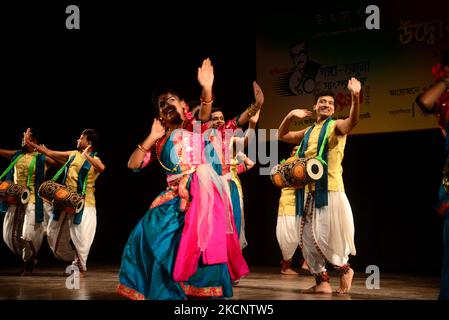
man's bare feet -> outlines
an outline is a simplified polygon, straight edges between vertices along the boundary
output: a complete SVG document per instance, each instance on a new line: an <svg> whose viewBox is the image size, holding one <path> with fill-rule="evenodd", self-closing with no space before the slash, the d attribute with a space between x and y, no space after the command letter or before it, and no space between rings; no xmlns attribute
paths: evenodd
<svg viewBox="0 0 449 320"><path fill-rule="evenodd" d="M340 294L345 294L349 293L350 289L351 289L352 281L354 274L354 272L352 268L349 268L347 272L346 273L342 273L340 277L340 288L339 288L335 291Z"/></svg>
<svg viewBox="0 0 449 320"><path fill-rule="evenodd" d="M291 260L282 260L281 263L281 274L288 275L297 275L298 273L291 268Z"/></svg>
<svg viewBox="0 0 449 320"><path fill-rule="evenodd" d="M280 272L282 273L280 274L289 275L298 275L298 272L297 272L290 268L284 269L282 268Z"/></svg>
<svg viewBox="0 0 449 320"><path fill-rule="evenodd" d="M321 283L307 289L301 291L301 293L306 293L317 294L322 293L327 294L331 294L332 292L332 288L329 282L325 281L321 282Z"/></svg>

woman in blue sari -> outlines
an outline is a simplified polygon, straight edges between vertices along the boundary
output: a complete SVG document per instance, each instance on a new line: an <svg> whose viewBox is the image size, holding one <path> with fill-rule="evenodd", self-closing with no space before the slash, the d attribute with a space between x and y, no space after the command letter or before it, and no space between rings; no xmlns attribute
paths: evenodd
<svg viewBox="0 0 449 320"><path fill-rule="evenodd" d="M238 241L236 234L232 232L236 226L226 224L232 211L226 202L225 189L212 167L203 157L203 140L201 124L197 126L188 111L188 107L181 95L174 90L154 92L153 100L160 118L155 119L150 133L143 143L139 145L131 156L127 166L132 169L141 169L156 158L166 171L168 187L153 202L145 215L133 230L124 249L117 292L131 299L149 299L164 300L185 299L189 296L211 297L216 296L232 296L232 277L241 276L248 272L243 257L230 254L229 244ZM212 101L213 67L207 58L198 71L198 80L202 88L200 119L208 120ZM188 249L182 249L182 254L178 255L179 247Z"/></svg>

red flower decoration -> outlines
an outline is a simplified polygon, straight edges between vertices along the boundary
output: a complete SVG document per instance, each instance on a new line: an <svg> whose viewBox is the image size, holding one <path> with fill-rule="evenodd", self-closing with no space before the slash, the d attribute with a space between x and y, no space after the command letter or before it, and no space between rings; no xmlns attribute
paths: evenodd
<svg viewBox="0 0 449 320"><path fill-rule="evenodd" d="M189 107L186 103L184 110L184 114L187 120L192 120L193 116L191 112L190 111Z"/></svg>
<svg viewBox="0 0 449 320"><path fill-rule="evenodd" d="M432 73L434 76L435 81L439 81L442 78L447 76L447 72L443 69L443 67L441 63L438 64L432 67Z"/></svg>

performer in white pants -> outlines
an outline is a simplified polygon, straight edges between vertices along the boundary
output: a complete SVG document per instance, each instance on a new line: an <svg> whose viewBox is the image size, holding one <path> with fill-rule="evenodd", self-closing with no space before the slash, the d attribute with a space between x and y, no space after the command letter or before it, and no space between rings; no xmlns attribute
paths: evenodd
<svg viewBox="0 0 449 320"><path fill-rule="evenodd" d="M276 229L276 236L282 254L281 269L280 273L288 275L297 275L298 273L291 268L292 258L299 247L299 222L300 220L295 211L295 189L291 187L286 187L281 190L281 196L279 202L278 215Z"/></svg>
<svg viewBox="0 0 449 320"><path fill-rule="evenodd" d="M276 237L282 254L281 269L280 273L287 275L297 275L298 273L292 269L292 259L296 251L299 247L300 237L299 238L300 224L300 217L296 213L296 189L292 187L286 187L281 190L281 196L279 200L278 215L276 229ZM299 263L301 268L308 269L307 265L302 258ZM298 146L295 146L289 156L294 156L297 150Z"/></svg>
<svg viewBox="0 0 449 320"><path fill-rule="evenodd" d="M35 202L30 202L25 205L9 205L3 223L3 238L10 250L21 257L25 264L24 270L22 275L29 275L32 271L34 265L37 261L37 254L39 251L45 234L47 229L49 218L52 208L48 203L43 202L43 221L39 223L36 223L35 211Z"/></svg>
<svg viewBox="0 0 449 320"><path fill-rule="evenodd" d="M306 186L305 190L296 190L296 210L301 219L300 245L310 270L315 275L316 285L306 290L307 293L332 293L332 288L329 282L329 276L326 269L327 262L340 271L340 286L337 293L346 293L350 290L354 272L348 263L349 254L355 255L354 234L354 227L352 211L344 190L341 165L343 158L347 134L355 127L359 120L361 83L356 78L351 78L348 82L348 88L351 94L352 101L348 119L333 120L332 116L335 110L334 101L334 93L327 91L317 93L313 109L316 113L316 122L311 126L299 131L289 131L289 127L294 118L304 118L313 114L310 110L302 109L292 110L284 119L279 128L279 138L284 141L297 144L301 143L298 152L298 157L316 157L324 163L324 172L323 177L314 183Z"/></svg>
<svg viewBox="0 0 449 320"><path fill-rule="evenodd" d="M29 191L29 200L25 203L9 204L5 202L0 203L0 211L6 211L3 223L3 238L8 247L17 255L22 257L24 264L22 275L31 275L34 266L37 262L37 255L40 249L47 226L51 209L51 205L42 201L36 193L44 178L47 168L47 164L55 165L54 160L36 152L34 149L23 145L21 150L10 150L0 149L0 155L11 160L11 164L1 176L0 180L9 181L22 186L26 186ZM34 143L38 142L38 132L29 128L26 133L29 137Z"/></svg>
<svg viewBox="0 0 449 320"><path fill-rule="evenodd" d="M67 213L66 211L53 212L47 229L49 244L57 258L64 261L70 261L79 268L81 272L87 271L87 261L90 249L95 235L97 223L94 190L95 182L100 173L104 171L105 167L99 158L95 156L95 150L98 139L96 132L92 129L87 129L82 132L80 137L77 141L77 150L60 152L51 150L43 146L38 146L30 143L32 147L52 158L60 163L65 163L67 168L63 183L73 190L85 196L85 204L84 208L80 213L74 214Z"/></svg>
<svg viewBox="0 0 449 320"><path fill-rule="evenodd" d="M53 214L51 216L47 231L49 244L56 258L66 262L71 262L79 267L81 272L87 271L87 260L91 246L93 242L96 230L97 219L96 214L96 208L91 206L87 208L85 205L81 223L78 224L74 223L74 215L62 211L56 221Z"/></svg>

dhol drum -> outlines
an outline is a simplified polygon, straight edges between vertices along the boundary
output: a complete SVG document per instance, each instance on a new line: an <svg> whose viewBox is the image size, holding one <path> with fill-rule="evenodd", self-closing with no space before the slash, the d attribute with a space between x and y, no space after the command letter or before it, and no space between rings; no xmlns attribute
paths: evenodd
<svg viewBox="0 0 449 320"><path fill-rule="evenodd" d="M38 192L42 199L52 204L55 210L63 210L67 213L72 214L78 213L83 209L85 202L84 196L81 195L74 191L70 187L63 185L59 184L51 180L49 180L42 183L40 187Z"/></svg>
<svg viewBox="0 0 449 320"><path fill-rule="evenodd" d="M11 205L27 204L30 198L30 193L29 189L25 186L20 185L16 184L11 181L0 181L0 202L4 202Z"/></svg>
<svg viewBox="0 0 449 320"><path fill-rule="evenodd" d="M306 185L319 180L323 176L324 172L323 164L317 158L307 158L291 157L281 164L276 165L272 170L270 176L273 184L279 188L289 187L293 187L298 189L302 188Z"/></svg>

